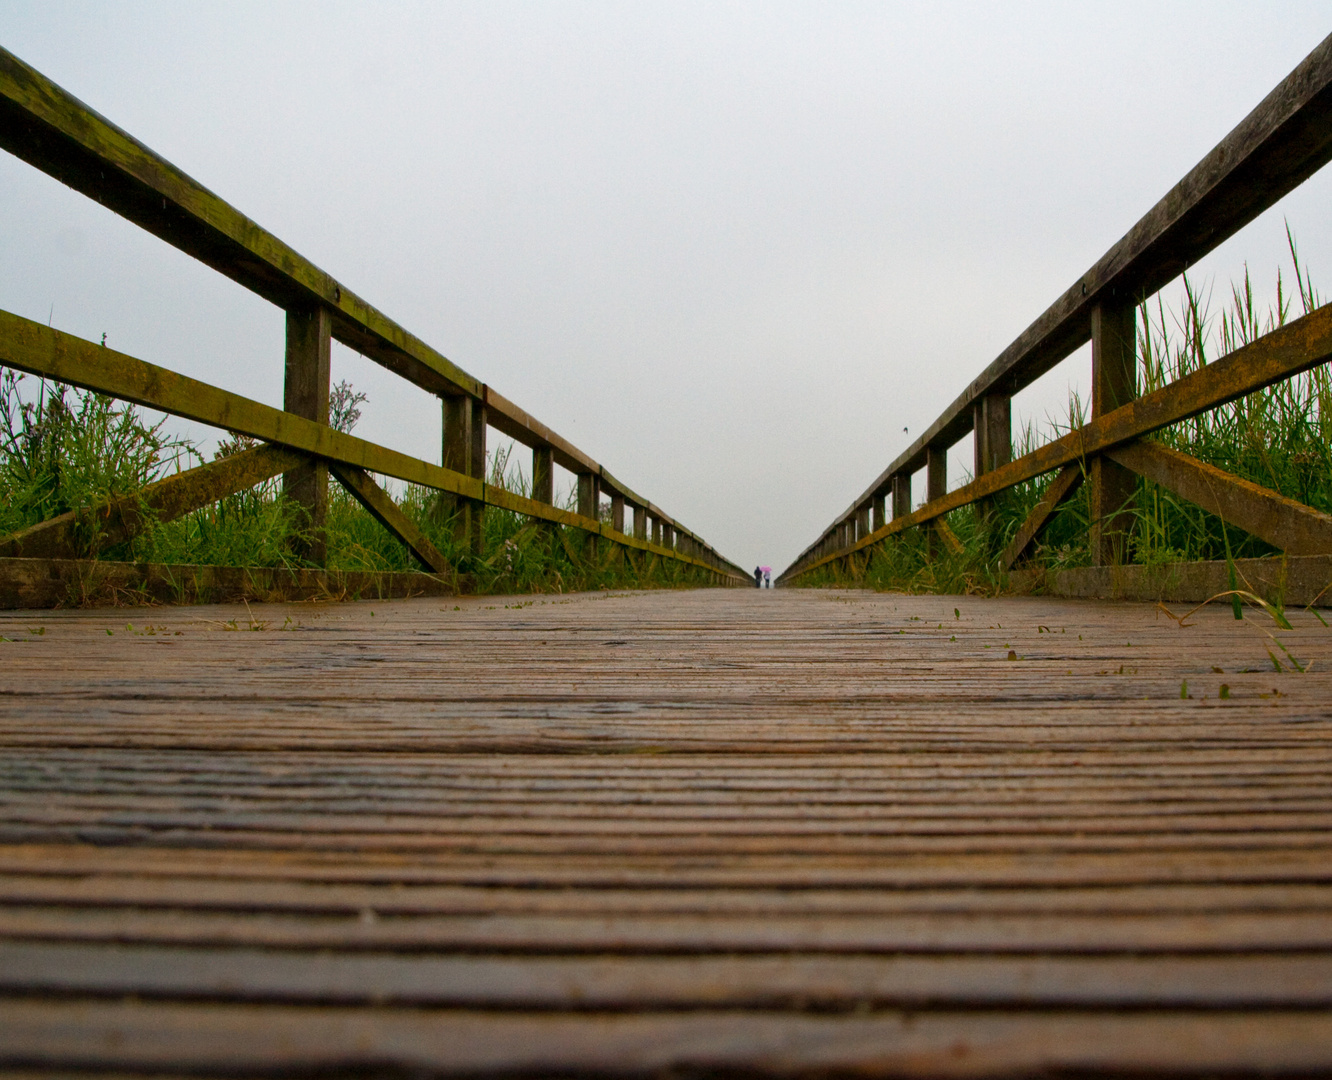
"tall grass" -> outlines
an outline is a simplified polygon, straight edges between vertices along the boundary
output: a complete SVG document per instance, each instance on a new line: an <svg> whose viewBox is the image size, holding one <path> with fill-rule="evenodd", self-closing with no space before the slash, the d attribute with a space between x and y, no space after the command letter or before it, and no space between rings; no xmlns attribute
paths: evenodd
<svg viewBox="0 0 1332 1080"><path fill-rule="evenodd" d="M1156 433L1152 437L1165 445L1323 511L1332 513L1332 375L1323 366ZM1181 280L1182 296L1173 310L1160 295L1139 307L1136 350L1140 392L1147 393L1173 382L1286 323L1293 314L1304 315L1325 304L1300 260L1294 236L1286 229L1294 289L1278 269L1274 300L1265 308L1257 301L1247 265L1241 282L1232 284L1223 306L1214 312L1212 289L1198 287L1185 273ZM806 585L855 585L912 592L1000 592L1007 583L996 559L1054 480L1052 474L1009 488L982 507L970 506L954 512L946 519L963 546L957 554L930 540L926 529L915 529L893 536L864 555L823 567L799 580ZM1131 509L1131 560L1148 564L1273 554L1271 546L1151 482L1139 479ZM1084 484L1054 515L1031 552L1027 564L1049 570L1090 564L1090 507L1088 486ZM1016 457L1085 424L1089 409L1074 391L1063 416L1039 431L1030 422L1014 435Z"/></svg>
<svg viewBox="0 0 1332 1080"><path fill-rule="evenodd" d="M96 394L0 368L0 537L73 509L91 506L108 497L131 494L177 470L203 461L193 442L168 434L163 420L151 422L139 408ZM488 506L483 515L479 552L460 544L451 507L430 489L408 484L397 502L454 566L461 586L480 593L560 592L591 589L700 586L712 583L709 572L591 537L581 530L531 521L510 511ZM297 539L303 516L282 494L280 477L171 521L155 522L132 540L99 552L104 559L247 567L300 567ZM409 552L336 483L331 485L325 526L330 570L399 571L420 569ZM365 398L344 382L333 388L332 423L347 432L355 425ZM502 450L490 456L489 483L526 496L531 483ZM238 452L255 443L235 435L220 443L214 458Z"/></svg>

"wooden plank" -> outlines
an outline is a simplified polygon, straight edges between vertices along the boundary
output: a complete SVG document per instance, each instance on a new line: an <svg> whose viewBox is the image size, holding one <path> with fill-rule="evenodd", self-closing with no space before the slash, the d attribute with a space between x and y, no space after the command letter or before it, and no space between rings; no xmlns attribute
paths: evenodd
<svg viewBox="0 0 1332 1080"><path fill-rule="evenodd" d="M1312 1075L1332 1068L1332 1018L1321 1012L1223 1011L1207 1014L952 1013L828 1016L755 1012L725 1013L537 1014L432 1010L364 1011L343 1007L79 1001L5 1000L0 1005L8 1061L43 1066L233 1074L260 1071L342 1072L368 1068L463 1075L581 1073L614 1074L761 1072L777 1075L838 1071L897 1076L997 1076L1042 1073L1113 1073L1270 1072Z"/></svg>
<svg viewBox="0 0 1332 1080"><path fill-rule="evenodd" d="M377 521L406 546L427 571L442 575L450 575L452 567L416 524L402 512L389 495L364 470L334 462L330 467L338 480Z"/></svg>
<svg viewBox="0 0 1332 1080"><path fill-rule="evenodd" d="M1296 556L1332 555L1332 517L1256 484L1153 441L1143 440L1110 450L1108 456L1121 465L1250 533L1279 549Z"/></svg>
<svg viewBox="0 0 1332 1080"><path fill-rule="evenodd" d="M1089 340L1092 308L1106 301L1131 304L1158 290L1332 160L1332 36L1323 41L1114 246L999 355L922 434L879 475L857 502L884 488L892 476L921 468L930 445L951 446L972 430L974 403L992 393L1014 395Z"/></svg>
<svg viewBox="0 0 1332 1080"><path fill-rule="evenodd" d="M1332 357L1332 308L1323 308L1276 330L1177 381L1087 423L1083 427L985 475L871 534L850 550L873 544L902 529L913 527L1010 487L1071 463L1089 459L1105 451L1328 362ZM799 566L801 574L849 551L844 550Z"/></svg>
<svg viewBox="0 0 1332 1080"><path fill-rule="evenodd" d="M1073 463L1064 466L1051 482L1036 505L1016 533L1000 557L1000 565L1005 571L1010 570L1023 556L1033 541L1037 538L1059 506L1077 490L1086 475L1082 463Z"/></svg>
<svg viewBox="0 0 1332 1080"><path fill-rule="evenodd" d="M0 1061L33 1067L208 1074L368 1068L502 1074L677 1069L767 1074L819 1069L993 1075L1053 1070L1224 1073L1332 1060L1332 739L1332 637L1312 615L1291 611L1293 630L1274 630L1207 607L1182 626L1150 606L805 590L722 592L700 590L318 606L0 613ZM1309 664L1305 672L1271 670L1272 637Z"/></svg>
<svg viewBox="0 0 1332 1080"><path fill-rule="evenodd" d="M434 577L414 572L340 571L277 567L227 567L185 564L130 563L101 559L0 558L0 610L164 604L203 604L296 601L336 601L346 599L380 599L452 595L454 588Z"/></svg>
<svg viewBox="0 0 1332 1080"><path fill-rule="evenodd" d="M319 305L332 311L333 337L431 392L481 395L480 383L223 200L9 52L0 50L0 146L288 311Z"/></svg>
<svg viewBox="0 0 1332 1080"><path fill-rule="evenodd" d="M1214 561L1079 568L1056 571L1033 570L1012 572L1010 584L1019 593L1042 593L1054 596L1199 604L1230 590L1229 566L1223 560ZM1332 558L1325 556L1306 557L1234 559L1241 587L1276 605L1284 607L1332 606Z"/></svg>
<svg viewBox="0 0 1332 1080"><path fill-rule="evenodd" d="M0 539L0 558L66 558L96 551L119 544L138 534L150 520L169 521L276 476L303 460L304 456L276 446L257 447L166 477L129 496L112 499L81 511L70 511Z"/></svg>
<svg viewBox="0 0 1332 1080"><path fill-rule="evenodd" d="M1052 956L831 957L824 955L527 957L486 954L313 953L300 951L73 944L61 942L0 942L0 993L206 997L215 1000L532 1009L637 1009L722 1008L849 1011L867 1005L879 1008L1168 1006L1178 1008L1326 1007L1332 1005L1332 955L1304 955L1156 957Z"/></svg>

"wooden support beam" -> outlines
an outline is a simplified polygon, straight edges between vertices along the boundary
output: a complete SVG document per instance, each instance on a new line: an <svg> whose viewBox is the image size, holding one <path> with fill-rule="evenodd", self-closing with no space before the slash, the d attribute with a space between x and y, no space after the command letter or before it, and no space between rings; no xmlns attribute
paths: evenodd
<svg viewBox="0 0 1332 1080"><path fill-rule="evenodd" d="M637 539L646 540L648 536L647 527L647 512L645 507L637 505L633 506L633 534Z"/></svg>
<svg viewBox="0 0 1332 1080"><path fill-rule="evenodd" d="M1180 452L1147 439L1110 450L1107 455L1122 467L1153 482L1290 555L1332 555L1332 518L1303 504Z"/></svg>
<svg viewBox="0 0 1332 1080"><path fill-rule="evenodd" d="M856 539L869 535L870 530L870 506L867 504L862 504L857 510L854 521L855 526L854 530Z"/></svg>
<svg viewBox="0 0 1332 1080"><path fill-rule="evenodd" d="M65 513L0 539L0 557L78 558L90 556L132 538L153 522L167 522L288 471L307 460L306 455L272 446L261 446L244 451L159 480L130 495L113 498L87 508Z"/></svg>
<svg viewBox="0 0 1332 1080"><path fill-rule="evenodd" d="M611 525L614 530L621 533L625 533L625 501L623 496L618 493L613 493L611 499Z"/></svg>
<svg viewBox="0 0 1332 1080"><path fill-rule="evenodd" d="M442 398L443 435L442 462L444 467L484 482L486 434L486 407L483 400L463 395L452 395ZM481 534L484 503L477 499L443 496L437 502L438 512L453 519L454 536L459 550L481 552Z"/></svg>
<svg viewBox="0 0 1332 1080"><path fill-rule="evenodd" d="M880 494L876 494L872 500L872 509L871 532L883 527L887 520L886 513L886 499L884 495Z"/></svg>
<svg viewBox="0 0 1332 1080"><path fill-rule="evenodd" d="M947 493L947 447L932 445L927 447L926 464L926 498L929 502ZM938 554L940 542L950 552L957 554L961 552L962 545L945 521L941 518L935 521L937 527L928 535L928 549L932 557Z"/></svg>
<svg viewBox="0 0 1332 1080"><path fill-rule="evenodd" d="M1002 394L990 394L976 400L973 413L974 451L974 473L978 477L992 471L1009 462L1012 456L1011 429L1011 398Z"/></svg>
<svg viewBox="0 0 1332 1080"><path fill-rule="evenodd" d="M331 317L327 308L318 306L301 310L288 310L286 317L286 348L283 410L325 426L329 421ZM301 559L319 565L325 564L327 552L325 527L328 499L328 473L326 463L320 459L306 459L301 465L284 475L283 488L285 495L301 508L302 518L294 550Z"/></svg>
<svg viewBox="0 0 1332 1080"><path fill-rule="evenodd" d="M1093 306L1091 315L1092 361L1092 417L1097 418L1126 405L1137 397L1136 313L1131 301L1115 305L1107 302ZM1113 461L1098 455L1089 464L1091 544L1093 565L1119 565L1129 560L1128 548L1133 520L1132 506L1136 485L1134 473Z"/></svg>
<svg viewBox="0 0 1332 1080"><path fill-rule="evenodd" d="M911 475L903 473L892 477L892 519L897 520L911 514Z"/></svg>
<svg viewBox="0 0 1332 1080"><path fill-rule="evenodd" d="M594 473L579 473L577 479L577 511L581 516L600 521L600 490L599 477Z"/></svg>
<svg viewBox="0 0 1332 1080"><path fill-rule="evenodd" d="M371 478L370 474L356 467L334 462L329 467L339 481L376 520L405 545L427 570L440 575L451 573L452 568L435 546L429 541L420 529L394 502L388 493Z"/></svg>
<svg viewBox="0 0 1332 1080"><path fill-rule="evenodd" d="M964 546L948 524L945 518L940 517L933 520L931 541L932 543L937 539L948 552L954 555L962 555L965 550Z"/></svg>
<svg viewBox="0 0 1332 1080"><path fill-rule="evenodd" d="M1086 474L1082 462L1068 464L1058 473L1000 557L1000 564L1005 571L1011 570L1048 523L1055 510L1080 486Z"/></svg>
<svg viewBox="0 0 1332 1080"><path fill-rule="evenodd" d="M532 453L532 497L537 501L550 505L554 503L554 471L553 453L550 447L534 447Z"/></svg>

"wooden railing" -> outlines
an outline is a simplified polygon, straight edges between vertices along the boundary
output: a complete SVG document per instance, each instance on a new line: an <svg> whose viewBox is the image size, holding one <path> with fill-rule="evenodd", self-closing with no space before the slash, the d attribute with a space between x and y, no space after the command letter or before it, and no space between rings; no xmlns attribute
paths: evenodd
<svg viewBox="0 0 1332 1080"><path fill-rule="evenodd" d="M1138 223L997 358L777 579L784 584L858 554L905 530L930 524L946 544L957 545L943 515L1055 470L1061 470L997 560L1005 572L1017 565L1057 508L1085 479L1089 482L1092 562L1099 567L1123 563L1136 477L1143 476L1291 555L1332 554L1332 518L1143 437L1326 362L1332 357L1332 308L1316 311L1145 397L1137 394L1136 311L1140 303L1308 178L1332 158L1332 40L1329 36ZM1013 461L1010 398L1090 340L1092 355L1091 420L1086 426ZM968 434L974 434L974 480L953 491L947 491L946 451ZM925 469L925 502L912 509L912 475Z"/></svg>
<svg viewBox="0 0 1332 1080"><path fill-rule="evenodd" d="M273 408L8 313L0 312L0 364L256 438L265 445L164 479L142 492L82 512L96 514L102 546L125 540L147 517L166 521L283 473L285 493L303 505L309 521L307 559L318 564L329 472L434 574L450 572L446 559L369 474L378 473L435 489L450 499L460 548L479 546L482 508L490 505L599 536L621 546L708 570L726 584L749 583L748 574L558 434L422 342L260 226L11 54L0 48L0 146L286 310L287 314L284 409ZM330 342L335 339L442 399L442 466L426 462L335 430L329 426ZM486 482L486 433L491 427L532 450L532 498ZM54 556L66 553L82 519L73 512L0 540L0 556ZM553 506L555 464L577 477L577 513ZM602 494L610 497L610 524L602 522Z"/></svg>

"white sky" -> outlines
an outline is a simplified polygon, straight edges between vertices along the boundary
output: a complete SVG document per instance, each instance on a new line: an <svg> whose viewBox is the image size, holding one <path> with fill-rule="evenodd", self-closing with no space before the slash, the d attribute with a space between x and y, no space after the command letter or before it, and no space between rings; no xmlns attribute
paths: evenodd
<svg viewBox="0 0 1332 1080"><path fill-rule="evenodd" d="M1171 187L1332 29L1327 7L1312 3L901 4L547 3L0 3L0 43L247 213L465 369L526 408L742 565L786 566L962 388ZM0 307L184 372L280 406L283 323L280 311L22 163L0 154ZM1197 269L1221 297L1247 261L1267 291L1284 256L1283 218L1289 219L1317 283L1332 289L1332 179L1321 173ZM438 461L437 402L347 350L336 351L333 372L371 395L357 434ZM1044 418L1086 381L1087 358L1078 355L1017 399L1018 417ZM954 483L970 456L969 440L955 450Z"/></svg>

